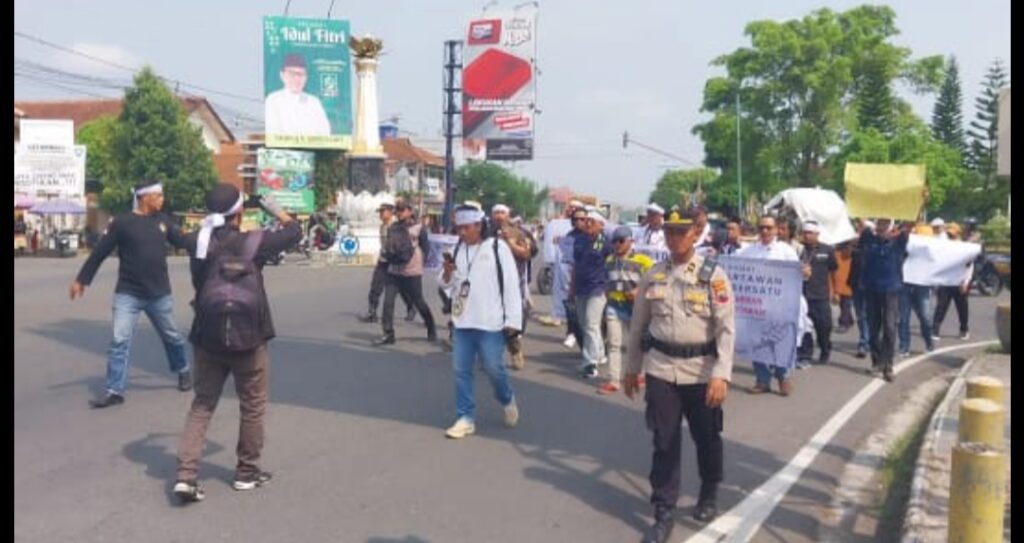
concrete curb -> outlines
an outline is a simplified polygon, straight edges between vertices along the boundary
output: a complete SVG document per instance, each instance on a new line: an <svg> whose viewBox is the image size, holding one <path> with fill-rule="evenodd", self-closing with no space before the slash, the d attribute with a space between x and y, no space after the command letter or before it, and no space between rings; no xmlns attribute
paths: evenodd
<svg viewBox="0 0 1024 543"><path fill-rule="evenodd" d="M932 467L929 462L934 451L936 441L936 437L953 401L959 394L964 385L964 377L974 364L976 359L972 358L962 366L941 402L937 407L929 422L927 433L924 439L915 470L911 488L911 495L908 502L903 530L902 543L915 543L919 542L918 528L927 516L923 496L928 485L927 476Z"/></svg>
<svg viewBox="0 0 1024 543"><path fill-rule="evenodd" d="M927 417L935 399L947 389L955 378L957 371L949 371L930 379L905 393L898 409L886 417L879 430L868 436L844 468L831 504L823 508L819 518L818 541L839 543L873 539L877 526L877 516L869 511L880 507L885 497L879 492L878 471L889 451L897 441Z"/></svg>

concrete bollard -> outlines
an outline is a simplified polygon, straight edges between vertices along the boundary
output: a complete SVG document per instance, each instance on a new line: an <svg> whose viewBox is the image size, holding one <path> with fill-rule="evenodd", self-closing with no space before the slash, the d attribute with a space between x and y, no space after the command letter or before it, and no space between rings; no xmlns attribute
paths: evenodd
<svg viewBox="0 0 1024 543"><path fill-rule="evenodd" d="M958 428L959 443L967 443L971 442L987 444L997 450L1002 450L1004 446L1004 430L1005 410L1002 406L987 399L975 398L961 401Z"/></svg>
<svg viewBox="0 0 1024 543"><path fill-rule="evenodd" d="M970 399L975 398L979 398L988 399L1001 406L1005 405L1004 388L1003 384L999 379L988 376L979 376L966 380L966 398Z"/></svg>
<svg viewBox="0 0 1024 543"><path fill-rule="evenodd" d="M1005 453L981 443L960 443L953 450L949 506L948 543L1003 543L1004 513L1007 468Z"/></svg>

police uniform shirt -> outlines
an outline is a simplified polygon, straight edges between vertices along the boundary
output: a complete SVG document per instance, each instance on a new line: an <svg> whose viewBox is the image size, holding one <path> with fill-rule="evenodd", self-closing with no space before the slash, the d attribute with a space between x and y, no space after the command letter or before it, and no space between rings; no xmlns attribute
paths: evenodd
<svg viewBox="0 0 1024 543"><path fill-rule="evenodd" d="M732 289L724 270L717 266L708 282L699 282L698 275L705 258L695 254L688 263L677 265L670 262L657 263L642 279L635 305L628 346L627 373L639 374L642 369L654 377L678 385L707 383L711 377L731 380L734 348L734 304ZM718 354L683 359L672 357L654 349L642 352L643 335L648 331L658 340L669 343L693 345L716 341Z"/></svg>

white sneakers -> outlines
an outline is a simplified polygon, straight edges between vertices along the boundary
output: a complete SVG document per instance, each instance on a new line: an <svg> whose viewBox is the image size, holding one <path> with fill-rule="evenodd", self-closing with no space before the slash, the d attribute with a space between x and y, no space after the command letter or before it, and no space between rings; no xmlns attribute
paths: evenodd
<svg viewBox="0 0 1024 543"><path fill-rule="evenodd" d="M577 348L577 343L576 339L574 335L570 334L566 338L563 342L563 346L571 350Z"/></svg>
<svg viewBox="0 0 1024 543"><path fill-rule="evenodd" d="M504 408L504 422L507 427L515 427L519 418L519 412L515 398L513 398L511 402Z"/></svg>
<svg viewBox="0 0 1024 543"><path fill-rule="evenodd" d="M445 434L448 438L455 439L460 439L474 433L475 431L475 425L473 421L465 417L461 417L456 421L454 425L447 429Z"/></svg>
<svg viewBox="0 0 1024 543"><path fill-rule="evenodd" d="M455 439L460 439L475 433L475 423L467 417L460 417L451 427L446 430L445 434L448 438ZM519 410L515 398L504 408L504 424L508 427L515 427L519 419Z"/></svg>

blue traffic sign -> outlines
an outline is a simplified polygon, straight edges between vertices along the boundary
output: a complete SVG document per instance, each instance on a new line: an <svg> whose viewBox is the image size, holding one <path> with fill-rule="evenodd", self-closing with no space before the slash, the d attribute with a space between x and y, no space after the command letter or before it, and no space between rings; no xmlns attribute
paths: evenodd
<svg viewBox="0 0 1024 543"><path fill-rule="evenodd" d="M339 245L341 253L346 256L353 256L358 252L359 246L359 242L357 238L353 236L345 236L340 241Z"/></svg>

